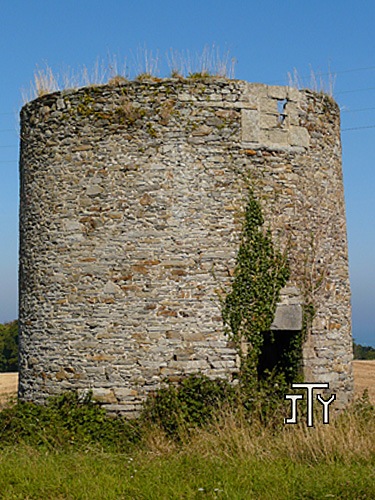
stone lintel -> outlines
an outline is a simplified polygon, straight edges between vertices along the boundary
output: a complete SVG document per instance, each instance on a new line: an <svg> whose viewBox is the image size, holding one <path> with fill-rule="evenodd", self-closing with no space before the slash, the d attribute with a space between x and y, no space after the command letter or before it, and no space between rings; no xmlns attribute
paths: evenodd
<svg viewBox="0 0 375 500"><path fill-rule="evenodd" d="M300 331L302 328L302 306L298 304L292 305L279 305L276 310L275 317L270 329L273 331Z"/></svg>

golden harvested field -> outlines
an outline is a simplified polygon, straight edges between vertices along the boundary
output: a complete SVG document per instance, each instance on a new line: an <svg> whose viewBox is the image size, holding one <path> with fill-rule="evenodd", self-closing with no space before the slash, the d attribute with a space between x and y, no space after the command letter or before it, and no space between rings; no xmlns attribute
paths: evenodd
<svg viewBox="0 0 375 500"><path fill-rule="evenodd" d="M18 382L18 373L0 373L0 410L3 403L7 400L10 395L15 395L17 390Z"/></svg>
<svg viewBox="0 0 375 500"><path fill-rule="evenodd" d="M361 395L366 388L369 390L369 395L371 400L375 403L375 360L368 361L366 360L355 360L353 363L354 378L355 392L357 395Z"/></svg>
<svg viewBox="0 0 375 500"><path fill-rule="evenodd" d="M368 388L370 397L375 403L375 360L371 361L354 360L354 370L355 392L359 396L363 393L364 389ZM0 373L0 404L6 400L8 396L16 393L18 382L18 373Z"/></svg>

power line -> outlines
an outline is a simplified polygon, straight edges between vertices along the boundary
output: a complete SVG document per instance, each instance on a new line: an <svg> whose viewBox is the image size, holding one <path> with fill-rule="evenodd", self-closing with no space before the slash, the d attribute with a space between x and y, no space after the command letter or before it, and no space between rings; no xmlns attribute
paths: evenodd
<svg viewBox="0 0 375 500"><path fill-rule="evenodd" d="M375 125L371 125L369 126L362 126L358 127L348 128L341 129L341 131L348 131L364 129L370 129L375 128Z"/></svg>
<svg viewBox="0 0 375 500"><path fill-rule="evenodd" d="M338 74L351 73L369 70L374 70L375 66L369 66L367 67L360 68L356 68L345 70L335 71L323 73L318 73L316 76L313 71L309 74L311 75L299 76L297 72L297 78L300 80L304 80L309 79L313 77L316 79L316 78L327 77L325 76L334 77ZM285 79L271 82L264 82L267 84L278 83L285 82Z"/></svg>
<svg viewBox="0 0 375 500"><path fill-rule="evenodd" d="M360 108L351 110L351 109L344 110L340 110L341 114L351 112L351 113L364 111L371 110L375 110L375 107L368 107L366 108Z"/></svg>
<svg viewBox="0 0 375 500"><path fill-rule="evenodd" d="M351 93L360 92L366 91L375 90L375 87L368 87L370 88L355 89L351 90L347 90L336 92L335 91L335 95Z"/></svg>
<svg viewBox="0 0 375 500"><path fill-rule="evenodd" d="M359 68L351 69L347 70L343 70L337 71L333 73L334 75L337 74L347 73L356 72L362 71L371 70L375 69L375 66L367 66L369 67ZM329 73L326 73L326 75L329 75Z"/></svg>

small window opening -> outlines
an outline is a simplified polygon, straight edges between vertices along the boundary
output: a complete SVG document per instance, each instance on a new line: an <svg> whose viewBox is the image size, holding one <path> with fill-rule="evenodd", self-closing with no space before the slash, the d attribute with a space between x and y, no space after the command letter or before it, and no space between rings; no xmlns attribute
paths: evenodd
<svg viewBox="0 0 375 500"><path fill-rule="evenodd" d="M279 115L278 118L278 125L281 126L284 122L286 117L285 108L287 103L287 99L283 99L285 100L278 100L277 107Z"/></svg>

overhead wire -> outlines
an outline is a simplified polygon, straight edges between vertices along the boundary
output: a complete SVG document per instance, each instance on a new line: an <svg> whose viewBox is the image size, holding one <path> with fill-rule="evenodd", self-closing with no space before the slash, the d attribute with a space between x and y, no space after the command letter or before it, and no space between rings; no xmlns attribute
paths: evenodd
<svg viewBox="0 0 375 500"><path fill-rule="evenodd" d="M318 74L313 76L320 78L328 76L333 77L338 74L351 73L369 70L375 70L375 66L369 66L367 67L360 68L356 68L345 70L341 70L333 72L318 73ZM313 72L308 75L302 76L297 75L299 80L303 81L308 79L312 77ZM279 80L270 82L266 82L264 83L269 84L284 83L286 79L285 77L283 80Z"/></svg>
<svg viewBox="0 0 375 500"><path fill-rule="evenodd" d="M341 130L342 132L347 131L357 130L364 129L370 129L375 128L375 125L371 125L367 126L361 126L357 127L343 128Z"/></svg>
<svg viewBox="0 0 375 500"><path fill-rule="evenodd" d="M339 95L343 94L352 93L368 91L375 90L375 87L367 87L369 88L355 89L346 90L335 92L335 95Z"/></svg>
<svg viewBox="0 0 375 500"><path fill-rule="evenodd" d="M345 113L352 112L350 113L359 112L370 110L375 110L375 107L369 107L365 108L349 109L341 109L340 111L341 115L343 113Z"/></svg>

